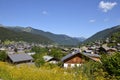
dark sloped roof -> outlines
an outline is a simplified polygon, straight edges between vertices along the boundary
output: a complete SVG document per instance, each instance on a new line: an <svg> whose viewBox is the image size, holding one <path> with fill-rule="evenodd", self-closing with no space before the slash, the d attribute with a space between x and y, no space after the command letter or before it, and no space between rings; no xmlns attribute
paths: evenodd
<svg viewBox="0 0 120 80"><path fill-rule="evenodd" d="M12 60L13 64L15 62L20 62L24 61L33 60L33 58L27 54L9 54L8 57Z"/></svg>
<svg viewBox="0 0 120 80"><path fill-rule="evenodd" d="M60 60L63 61L77 54L79 54L79 52L75 52L77 51L73 52L65 56Z"/></svg>
<svg viewBox="0 0 120 80"><path fill-rule="evenodd" d="M71 57L77 54L81 54L91 59L93 58L91 57L96 57L100 58L100 55L96 54L85 53L81 53L78 51L74 51L76 52L73 52L65 56L61 59L62 62Z"/></svg>
<svg viewBox="0 0 120 80"><path fill-rule="evenodd" d="M84 53L80 53L82 54L89 57L99 57L100 59L100 55L96 54Z"/></svg>

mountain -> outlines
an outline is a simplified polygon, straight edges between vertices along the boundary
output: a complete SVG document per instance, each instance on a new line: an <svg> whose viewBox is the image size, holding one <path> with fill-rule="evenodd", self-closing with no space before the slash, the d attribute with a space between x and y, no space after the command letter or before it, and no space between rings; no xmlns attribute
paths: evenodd
<svg viewBox="0 0 120 80"><path fill-rule="evenodd" d="M21 31L17 32L3 27L4 26L1 27L0 25L0 40L4 41L5 40L9 40L20 41L33 42L46 44L51 43L53 43L53 41L44 36L40 35L36 35L31 33Z"/></svg>
<svg viewBox="0 0 120 80"><path fill-rule="evenodd" d="M99 40L103 40L109 37L115 33L118 32L120 32L120 25L116 26L115 26L111 28L106 29L95 34L83 42L89 42Z"/></svg>
<svg viewBox="0 0 120 80"><path fill-rule="evenodd" d="M81 42L85 41L87 39L84 37L74 37L77 39Z"/></svg>
<svg viewBox="0 0 120 80"><path fill-rule="evenodd" d="M71 37L70 37L66 35L62 35L54 34L50 32L46 32L41 30L35 29L31 27L20 27L16 26L18 27L8 27L8 29L13 30L18 32L22 31L27 32L34 34L41 35L46 37L58 44L61 45L78 45L80 43L79 39L78 39Z"/></svg>

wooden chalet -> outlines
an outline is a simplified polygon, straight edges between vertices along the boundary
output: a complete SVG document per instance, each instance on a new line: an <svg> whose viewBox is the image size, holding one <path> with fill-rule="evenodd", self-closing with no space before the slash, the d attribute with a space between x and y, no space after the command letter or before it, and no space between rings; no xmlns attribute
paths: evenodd
<svg viewBox="0 0 120 80"><path fill-rule="evenodd" d="M82 53L75 51L77 52L73 52L67 55L60 60L63 62L63 67L65 68L72 67L70 68L77 66L75 67L80 67L85 61L85 56L87 59L91 59L95 61L102 62L100 60L100 56L96 54L94 54Z"/></svg>
<svg viewBox="0 0 120 80"><path fill-rule="evenodd" d="M107 53L110 54L111 54L117 51L117 49L115 48L111 48L106 46L102 46L103 49L104 47L104 51L105 49Z"/></svg>
<svg viewBox="0 0 120 80"><path fill-rule="evenodd" d="M106 50L108 54L111 54L116 52L118 50L115 48L108 48L110 49Z"/></svg>

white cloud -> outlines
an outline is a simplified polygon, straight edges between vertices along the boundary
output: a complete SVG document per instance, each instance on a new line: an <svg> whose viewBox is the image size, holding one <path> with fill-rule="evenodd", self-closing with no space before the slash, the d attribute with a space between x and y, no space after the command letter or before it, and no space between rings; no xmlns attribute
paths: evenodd
<svg viewBox="0 0 120 80"><path fill-rule="evenodd" d="M110 10L115 6L118 4L115 2L107 2L101 1L99 4L99 8L102 9L103 12L108 12L108 10Z"/></svg>
<svg viewBox="0 0 120 80"><path fill-rule="evenodd" d="M95 19L88 20L90 21L88 22L92 23L96 21Z"/></svg>
<svg viewBox="0 0 120 80"><path fill-rule="evenodd" d="M43 16L44 15L47 15L48 13L48 12L44 10L45 11L42 11Z"/></svg>

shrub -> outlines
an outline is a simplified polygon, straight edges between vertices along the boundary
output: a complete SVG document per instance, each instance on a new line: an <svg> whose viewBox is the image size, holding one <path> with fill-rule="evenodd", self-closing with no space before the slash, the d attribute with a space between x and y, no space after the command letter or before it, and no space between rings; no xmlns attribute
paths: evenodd
<svg viewBox="0 0 120 80"><path fill-rule="evenodd" d="M111 75L119 76L120 74L120 52L118 52L110 56L105 56L107 57L103 59L103 65L106 71Z"/></svg>
<svg viewBox="0 0 120 80"><path fill-rule="evenodd" d="M0 51L0 61L6 61L7 57L7 55L5 51Z"/></svg>

